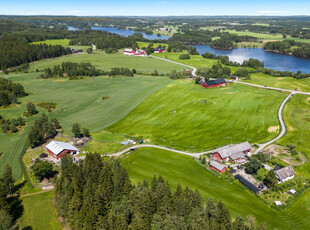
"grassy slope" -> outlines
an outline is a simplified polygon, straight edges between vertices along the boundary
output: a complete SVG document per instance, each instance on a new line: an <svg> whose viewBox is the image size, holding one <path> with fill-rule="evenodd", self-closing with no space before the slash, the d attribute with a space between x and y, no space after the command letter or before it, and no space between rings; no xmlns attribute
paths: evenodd
<svg viewBox="0 0 310 230"><path fill-rule="evenodd" d="M36 69L43 70L44 68L51 67L61 64L63 62L89 62L97 68L104 70L109 70L115 67L125 67L131 69L136 69L138 73L143 73L147 74L152 73L156 68L160 74L166 74L171 72L171 70L175 70L180 71L186 69L183 66L167 62L149 57L136 57L124 55L120 53L111 54L107 54L102 51L94 51L92 54L82 53L71 55L67 55L62 57L39 61L34 63L30 65L30 71L35 71Z"/></svg>
<svg viewBox="0 0 310 230"><path fill-rule="evenodd" d="M55 45L69 46L69 41L71 40L67 39L53 39L49 40L41 41L30 43L33 44L40 44Z"/></svg>
<svg viewBox="0 0 310 230"><path fill-rule="evenodd" d="M263 85L287 89L294 90L296 89L300 91L310 92L310 78L306 78L298 80L294 78L290 77L275 77L261 73L253 73L255 74L251 74L251 80L245 80L245 82L261 85Z"/></svg>
<svg viewBox="0 0 310 230"><path fill-rule="evenodd" d="M275 211L265 204L265 203L243 187L236 184L230 184L218 178L200 166L190 157L162 150L154 149L141 149L122 160L122 164L127 170L131 179L134 183L141 181L145 178L150 181L155 173L157 175L162 175L167 180L174 190L178 184L182 184L183 188L187 186L192 189L198 189L201 194L206 200L210 197L213 197L216 201L221 200L225 203L234 217L238 214L245 216L251 214L255 215L259 222L266 221L270 227L272 226L281 229L286 229L286 224L284 219L285 214ZM304 219L302 223L308 222L310 221ZM302 218L299 218L295 221L298 221Z"/></svg>
<svg viewBox="0 0 310 230"><path fill-rule="evenodd" d="M277 117L277 112L278 108L285 96L285 94L273 91L269 91L252 87L231 84L230 87L207 89L185 81L175 81L163 89L157 92L149 97L126 117L122 120L111 127L109 127L109 131L141 136L156 144L183 149L190 151L200 151L214 148L231 143L236 143L247 140L252 143L267 141L276 135L276 133L268 133L268 127L279 125Z"/></svg>
<svg viewBox="0 0 310 230"><path fill-rule="evenodd" d="M54 102L58 104L58 108L49 115L52 117L57 117L64 128L66 133L70 133L72 124L76 122L80 123L83 127L87 127L93 132L98 132L125 117L131 110L144 101L147 96L158 90L168 84L171 80L167 78L162 78L138 76L132 78L128 77L119 77L112 79L105 77L99 77L81 80L53 79L44 80L36 78L39 73L32 73L28 74L18 74L4 75L9 79L22 84L30 95L19 100L24 103L27 101L38 102ZM12 165L15 178L21 177L22 172L19 160L26 143L27 133L31 125L28 125L23 134L13 135L3 134L0 129L0 151L5 153L0 159L0 174L6 164ZM23 103L22 107L5 110L0 111L0 114L7 118L19 117L26 109ZM101 96L110 96L110 98L103 101Z"/></svg>
<svg viewBox="0 0 310 230"><path fill-rule="evenodd" d="M62 228L56 217L56 211L54 206L52 202L54 192L46 192L48 193L37 194L22 198L22 204L24 208L23 216L19 218L18 222L20 229L30 226L35 230L45 229L46 230L51 230L62 229Z"/></svg>
<svg viewBox="0 0 310 230"><path fill-rule="evenodd" d="M192 66L198 68L206 67L210 68L218 63L218 60L216 59L208 59L204 58L200 55L190 55L190 59L186 59L182 60L179 59L179 55L183 53L178 52L176 53L164 53L152 54L152 55L163 58L166 58L173 61L178 62ZM232 72L235 72L239 67L229 66L227 67L231 68ZM247 68L250 69L252 68Z"/></svg>

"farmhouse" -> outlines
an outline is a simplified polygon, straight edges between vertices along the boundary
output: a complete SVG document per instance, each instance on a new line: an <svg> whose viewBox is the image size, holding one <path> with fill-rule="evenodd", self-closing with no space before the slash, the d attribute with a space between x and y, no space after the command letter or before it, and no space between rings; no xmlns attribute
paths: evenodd
<svg viewBox="0 0 310 230"><path fill-rule="evenodd" d="M210 167L211 169L220 173L222 173L226 171L226 166L219 163L220 162L215 161L211 161L210 163Z"/></svg>
<svg viewBox="0 0 310 230"><path fill-rule="evenodd" d="M244 185L256 193L259 193L260 191L260 189L258 188L253 184L239 174L238 174L234 176L235 178L236 179Z"/></svg>
<svg viewBox="0 0 310 230"><path fill-rule="evenodd" d="M164 53L165 52L165 48L154 48L154 53Z"/></svg>
<svg viewBox="0 0 310 230"><path fill-rule="evenodd" d="M227 146L216 150L217 151L211 152L214 160L219 161L227 161L230 159L233 161L240 161L246 157L248 152L252 151L251 150L251 146L248 142L244 142L239 144Z"/></svg>
<svg viewBox="0 0 310 230"><path fill-rule="evenodd" d="M201 85L202 86L206 88L210 88L224 86L226 85L226 80L223 78L219 79L213 80L203 82Z"/></svg>
<svg viewBox="0 0 310 230"><path fill-rule="evenodd" d="M276 170L275 173L277 177L281 184L282 181L283 182L290 180L294 178L295 172L293 168L291 167L293 166L287 166L287 167L280 169Z"/></svg>
<svg viewBox="0 0 310 230"><path fill-rule="evenodd" d="M64 154L79 154L79 150L69 143L65 142L53 141L46 145L46 149L48 153L52 155L57 159L62 158L60 157Z"/></svg>
<svg viewBox="0 0 310 230"><path fill-rule="evenodd" d="M143 50L139 49L138 50L130 49L126 48L125 50L124 48L123 54L131 56L147 56L147 52Z"/></svg>

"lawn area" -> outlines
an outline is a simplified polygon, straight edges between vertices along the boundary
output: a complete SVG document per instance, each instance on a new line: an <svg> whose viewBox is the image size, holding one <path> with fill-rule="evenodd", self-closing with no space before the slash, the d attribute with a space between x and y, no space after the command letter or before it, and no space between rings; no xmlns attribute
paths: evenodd
<svg viewBox="0 0 310 230"><path fill-rule="evenodd" d="M63 127L66 134L71 134L72 123L80 123L82 127L87 127L92 132L98 132L122 119L132 110L143 101L151 94L164 87L172 81L168 78L164 77L150 77L137 75L134 77L118 77L111 79L107 77L99 77L80 80L56 79L39 79L35 78L41 73L30 73L28 74L12 74L3 76L15 82L21 83L30 95L26 97L19 99L23 104L19 107L4 110L0 110L0 114L6 119L20 116L26 110L25 105L26 101L39 102L53 102L57 104L57 109L48 115L52 118L56 117L60 122ZM20 161L23 152L26 147L27 137L31 124L40 114L35 117L27 120L28 124L22 134L4 134L0 128L0 152L4 153L0 160L0 174L7 163L13 167L14 178L18 179L22 174L22 169ZM109 96L109 99L102 100L102 96ZM40 109L41 113L45 110Z"/></svg>
<svg viewBox="0 0 310 230"><path fill-rule="evenodd" d="M136 69L138 73L148 74L152 73L156 68L160 74L167 74L174 70L181 71L187 68L180 65L172 63L167 62L150 57L137 57L125 55L121 53L107 54L103 51L94 51L92 54L82 53L75 54L62 56L62 57L45 60L41 60L30 65L29 71L33 72L37 69L42 70L48 67L52 67L55 65L59 65L63 62L89 62L97 68L104 70L109 70L116 67L125 67L131 69Z"/></svg>
<svg viewBox="0 0 310 230"><path fill-rule="evenodd" d="M146 47L151 43L149 42L137 42L140 49L141 48ZM165 47L168 48L168 44L162 43L153 43L153 46L151 47L158 47L159 45L163 46L167 46Z"/></svg>
<svg viewBox="0 0 310 230"><path fill-rule="evenodd" d="M41 44L54 45L69 46L70 39L50 39L52 40L39 41L31 43L32 44Z"/></svg>
<svg viewBox="0 0 310 230"><path fill-rule="evenodd" d="M222 180L205 169L195 162L191 157L158 149L138 149L120 162L127 170L132 181L136 183L145 179L151 181L154 174L158 175L162 175L164 179L169 181L170 186L175 189L178 184L182 185L183 189L187 186L192 189L198 189L203 198L207 199L210 197L217 201L222 200L229 209L234 218L239 214L243 216L254 214L259 222L266 221L270 229L302 229L310 223L309 218L304 218L310 211L305 209L306 205L298 201L294 203L292 207L289 207L287 211L277 211L271 208L236 181L232 184ZM305 213L302 213L297 209L301 207ZM299 212L300 216L292 213L295 211ZM293 214L293 218L287 213ZM307 199L303 195L303 199ZM307 198L308 206L309 202Z"/></svg>
<svg viewBox="0 0 310 230"><path fill-rule="evenodd" d="M177 52L175 53L163 53L153 54L151 55L155 56L168 59L173 61L178 62L189 65L194 67L199 68L205 67L212 68L212 66L217 64L219 60L215 59L208 59L204 58L200 55L190 55L190 59L182 59L184 60L179 59L180 54L182 54L181 52ZM227 67L231 68L232 72L235 72L239 67L229 66ZM227 65L222 65L225 66Z"/></svg>
<svg viewBox="0 0 310 230"><path fill-rule="evenodd" d="M173 82L161 90L153 94L149 97L126 117L107 129L112 132L127 134L140 137L152 143L169 147L173 147L191 152L212 149L232 143L237 143L245 141L252 143L260 143L265 142L276 136L277 132L268 132L268 128L279 125L277 115L277 111L286 94L278 92L250 87L239 84L231 84L228 87L207 89L195 84L189 80L184 80Z"/></svg>
<svg viewBox="0 0 310 230"><path fill-rule="evenodd" d="M310 151L309 147L310 139L310 96L302 95L295 94L290 100L285 107L283 112L284 116L284 120L287 128L287 132L285 136L278 141L278 143L284 146L287 144L292 144L296 145L296 150L302 152L310 158ZM306 176L310 177L310 164L308 160L307 163L301 166L296 167L300 173Z"/></svg>
<svg viewBox="0 0 310 230"><path fill-rule="evenodd" d="M274 87L292 90L297 90L301 91L310 92L310 78L306 78L298 80L292 77L275 77L261 73L255 73L251 74L251 80L244 80L244 81L249 83L272 87Z"/></svg>
<svg viewBox="0 0 310 230"><path fill-rule="evenodd" d="M51 230L62 229L61 224L57 221L56 211L52 201L54 197L54 191L50 192L47 192L39 194L30 194L30 196L24 197L22 199L22 204L24 208L22 217L18 219L19 229L23 229L30 226L34 230L39 230L43 229L46 230L50 229Z"/></svg>

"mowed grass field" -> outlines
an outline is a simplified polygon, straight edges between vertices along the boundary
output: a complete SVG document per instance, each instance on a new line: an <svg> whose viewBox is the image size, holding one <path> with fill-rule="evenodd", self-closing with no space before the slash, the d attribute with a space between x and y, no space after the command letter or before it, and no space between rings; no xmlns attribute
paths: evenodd
<svg viewBox="0 0 310 230"><path fill-rule="evenodd" d="M97 68L104 70L109 70L116 67L123 67L131 69L136 69L137 73L148 74L153 73L155 69L158 70L159 74L168 74L173 70L182 71L186 69L185 67L180 65L160 60L150 57L137 57L125 55L121 53L107 54L103 51L95 51L91 54L81 53L70 55L63 56L58 58L43 60L33 63L30 66L29 71L33 72L37 69L42 70L48 67L52 67L56 65L59 65L63 62L78 62L76 63L85 62L89 62Z"/></svg>
<svg viewBox="0 0 310 230"><path fill-rule="evenodd" d="M55 207L53 204L54 192L47 192L39 194L35 194L25 197L21 198L22 200L22 204L24 209L22 217L18 219L19 229L30 229L29 227L34 230L42 230L40 229L49 230L57 230L57 229L61 230L62 228L61 224L58 222Z"/></svg>
<svg viewBox="0 0 310 230"><path fill-rule="evenodd" d="M205 169L195 162L191 157L158 149L139 149L122 160L121 163L126 169L131 179L135 183L140 182L146 179L150 182L154 174L158 175L162 175L164 179L169 181L170 186L175 189L178 184L182 185L184 190L186 186L192 189L198 189L203 198L206 200L210 197L217 201L222 200L229 209L234 218L239 214L244 217L250 214L255 215L258 221L262 222L266 221L269 229L306 229L310 221L306 216L309 216L309 198L305 194L301 197L291 206L286 210L277 211L271 208L261 200L236 181L232 184L222 180Z"/></svg>
<svg viewBox="0 0 310 230"><path fill-rule="evenodd" d="M306 92L310 92L310 78L298 79L298 80L292 77L275 77L261 73L254 73L252 74L251 75L251 80L243 80L246 82L260 85L280 88L292 90L297 90Z"/></svg>
<svg viewBox="0 0 310 230"><path fill-rule="evenodd" d="M309 148L310 140L310 96L305 95L301 95L295 94L290 100L285 107L283 112L284 118L285 123L287 127L287 132L285 136L278 141L278 143L284 146L288 144L292 144L296 145L296 149L301 152L302 152L308 156L307 158L310 159L310 146ZM298 171L303 175L310 176L310 164L309 159L307 163L301 166L297 167Z"/></svg>
<svg viewBox="0 0 310 230"><path fill-rule="evenodd" d="M80 80L56 79L36 79L40 73L30 73L28 74L19 74L1 75L11 80L21 83L30 95L18 100L22 103L20 107L2 110L0 110L0 114L6 119L15 118L22 115L26 108L25 104L29 101L34 102L52 102L57 103L57 109L50 113L50 117L56 117L60 122L63 127L66 134L71 134L71 128L73 123L80 123L82 127L87 127L92 132L98 132L122 119L132 110L146 99L151 94L164 87L172 81L166 77L134 76L136 77L118 77L111 79L105 76ZM0 152L4 153L0 160L0 175L6 164L10 164L13 168L14 178L19 178L22 174L22 170L20 158L27 142L27 137L32 121L42 114L41 112L34 118L27 120L28 124L22 134L4 134L0 128ZM102 100L102 96L108 96L108 99Z"/></svg>
<svg viewBox="0 0 310 230"><path fill-rule="evenodd" d="M150 96L127 116L119 122L108 128L111 132L127 134L141 137L152 143L169 147L173 147L191 152L213 149L227 144L248 141L251 143L262 143L271 139L277 135L278 131L269 131L279 125L277 114L278 109L282 101L286 95L282 93L232 83L228 87L206 89L188 80L176 81L171 83L166 87Z"/></svg>
<svg viewBox="0 0 310 230"><path fill-rule="evenodd" d="M69 46L70 39L69 41L69 39L49 39L51 40L40 41L34 42L30 44L41 44L54 45Z"/></svg>
<svg viewBox="0 0 310 230"><path fill-rule="evenodd" d="M205 67L212 68L212 66L217 64L219 60L215 59L208 59L204 58L200 55L190 55L190 59L182 59L184 60L179 59L179 56L184 53L178 52L174 53L165 53L151 54L154 56L165 58L172 61L178 62L192 66L197 68L201 68ZM232 70L230 71L234 72L241 67L227 66ZM250 70L251 68L246 67ZM225 66L227 65L222 65Z"/></svg>

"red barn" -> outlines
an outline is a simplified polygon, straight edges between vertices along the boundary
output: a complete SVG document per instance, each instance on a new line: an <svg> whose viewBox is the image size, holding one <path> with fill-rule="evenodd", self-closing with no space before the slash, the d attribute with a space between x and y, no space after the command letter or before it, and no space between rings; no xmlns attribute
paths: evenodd
<svg viewBox="0 0 310 230"><path fill-rule="evenodd" d="M203 82L202 84L201 82L201 86L205 87L206 88L211 88L216 87L225 86L227 82L225 82L227 81L224 78L213 80Z"/></svg>
<svg viewBox="0 0 310 230"><path fill-rule="evenodd" d="M210 164L210 168L215 171L219 172L220 174L225 172L227 168L225 167L227 166L223 165L216 161L211 161Z"/></svg>
<svg viewBox="0 0 310 230"><path fill-rule="evenodd" d="M239 144L234 145L226 146L215 151L211 153L213 155L213 159L217 161L227 161L230 159L233 161L238 161L242 159L244 159L247 154L247 153L251 151L251 146L248 142L244 142Z"/></svg>
<svg viewBox="0 0 310 230"><path fill-rule="evenodd" d="M63 154L79 154L79 150L73 146L69 143L65 142L53 141L46 145L46 149L49 154L53 155L56 159L60 159Z"/></svg>

